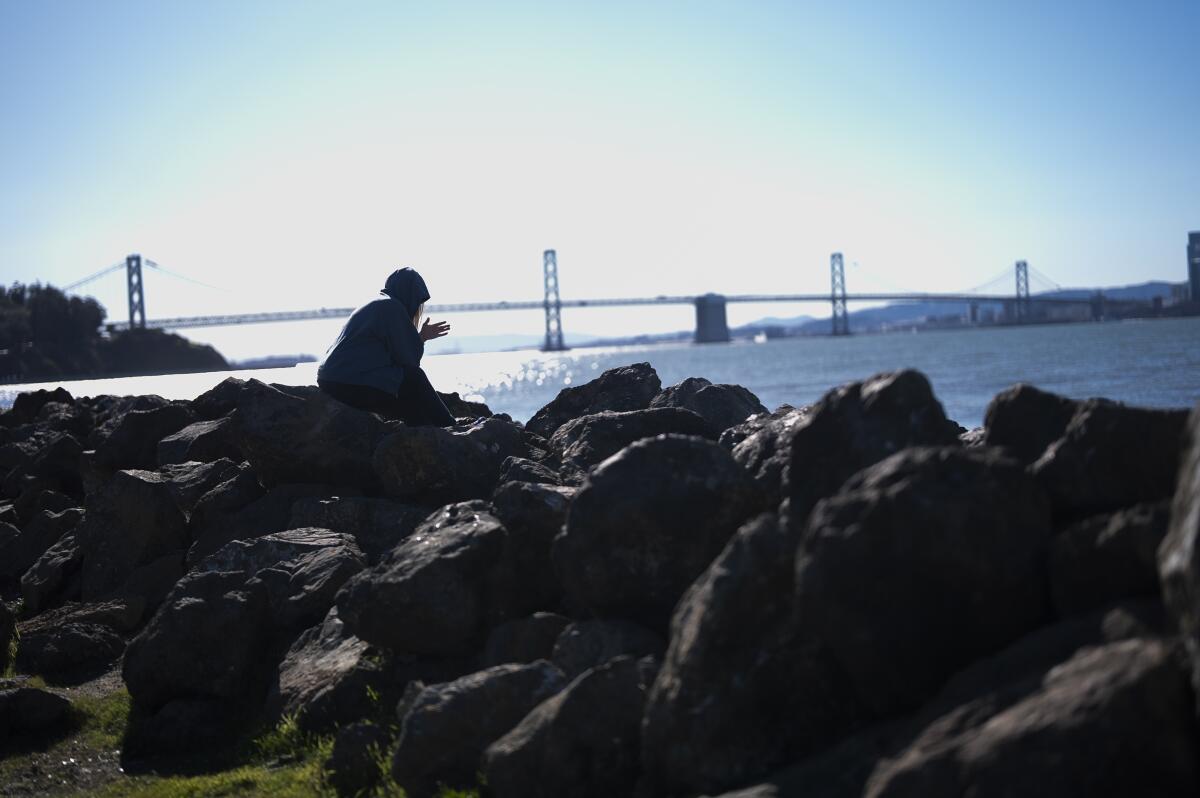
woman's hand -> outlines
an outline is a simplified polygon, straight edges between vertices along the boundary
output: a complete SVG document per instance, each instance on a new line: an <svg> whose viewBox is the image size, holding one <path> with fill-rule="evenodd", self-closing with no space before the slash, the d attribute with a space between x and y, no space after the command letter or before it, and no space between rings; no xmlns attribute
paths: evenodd
<svg viewBox="0 0 1200 798"><path fill-rule="evenodd" d="M449 323L443 321L437 322L433 322L426 320L420 330L419 334L422 341L429 341L447 335L450 329Z"/></svg>

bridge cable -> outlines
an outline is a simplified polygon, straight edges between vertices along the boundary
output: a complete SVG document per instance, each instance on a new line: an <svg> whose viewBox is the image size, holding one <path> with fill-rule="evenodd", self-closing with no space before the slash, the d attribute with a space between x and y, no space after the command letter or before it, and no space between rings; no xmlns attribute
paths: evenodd
<svg viewBox="0 0 1200 798"><path fill-rule="evenodd" d="M228 289L206 283L172 271L149 259L143 259L143 263L152 268L169 276L207 288L220 291L228 291Z"/></svg>
<svg viewBox="0 0 1200 798"><path fill-rule="evenodd" d="M63 287L63 292L71 291L85 284L93 281L117 270L125 268L126 264L123 260L93 274L76 281Z"/></svg>

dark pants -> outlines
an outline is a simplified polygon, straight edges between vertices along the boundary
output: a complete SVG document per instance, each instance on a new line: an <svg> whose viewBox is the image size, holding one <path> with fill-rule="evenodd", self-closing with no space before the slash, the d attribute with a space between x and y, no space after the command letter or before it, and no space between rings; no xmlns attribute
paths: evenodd
<svg viewBox="0 0 1200 798"><path fill-rule="evenodd" d="M405 367L404 380L396 396L372 387L318 379L318 384L321 390L338 401L364 411L373 412L390 419L400 420L410 425L423 425L447 427L454 424L454 419L434 389L422 369Z"/></svg>

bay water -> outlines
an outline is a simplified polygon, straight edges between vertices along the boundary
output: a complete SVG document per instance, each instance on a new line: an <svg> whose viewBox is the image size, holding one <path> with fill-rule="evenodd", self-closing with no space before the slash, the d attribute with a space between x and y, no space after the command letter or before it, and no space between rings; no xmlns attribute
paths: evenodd
<svg viewBox="0 0 1200 798"><path fill-rule="evenodd" d="M988 402L997 392L1019 381L1074 398L1102 397L1149 407L1193 407L1200 398L1200 318L981 328L964 330L839 337L808 337L708 345L672 344L583 349L554 353L525 351L429 356L422 363L436 388L486 402L490 408L524 422L566 386L582 384L609 368L645 360L655 368L666 387L691 376L705 377L715 383L737 383L752 390L768 408L813 403L834 386L898 368L916 368L927 374L949 417L969 428L981 425ZM0 407L9 407L19 391L62 386L76 396L155 393L170 399L191 399L230 376L294 385L316 384L315 362L289 368L132 377L0 386Z"/></svg>

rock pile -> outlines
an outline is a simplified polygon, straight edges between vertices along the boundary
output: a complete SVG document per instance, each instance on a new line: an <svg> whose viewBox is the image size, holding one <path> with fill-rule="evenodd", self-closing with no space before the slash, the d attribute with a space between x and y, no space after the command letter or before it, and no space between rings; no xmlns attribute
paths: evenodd
<svg viewBox="0 0 1200 798"><path fill-rule="evenodd" d="M1200 685L1200 411L1143 409L1097 399L1078 402L1019 384L993 399L983 428L967 433L947 418L923 374L900 370L834 389L813 406L769 411L746 389L695 378L665 389L648 363L613 370L561 394L523 426L477 405L450 404L476 420L446 429L409 427L340 405L317 391L230 379L189 403L141 397L74 399L63 390L22 395L0 421L0 589L19 614L0 604L0 661L17 633L16 669L62 679L119 662L134 705L123 754L129 759L216 747L250 724L290 715L307 732L336 735L328 779L345 796L371 789L383 754L397 783L415 798L486 781L490 796L726 796L1195 795L1200 786L1196 691ZM20 686L0 692L11 705L56 704Z"/></svg>

